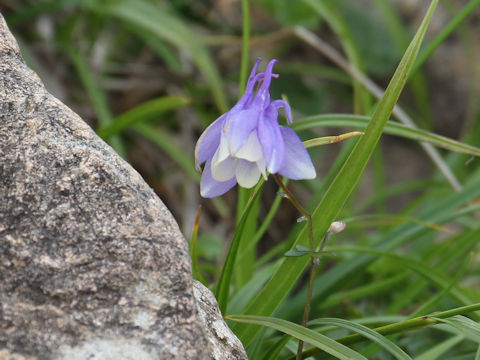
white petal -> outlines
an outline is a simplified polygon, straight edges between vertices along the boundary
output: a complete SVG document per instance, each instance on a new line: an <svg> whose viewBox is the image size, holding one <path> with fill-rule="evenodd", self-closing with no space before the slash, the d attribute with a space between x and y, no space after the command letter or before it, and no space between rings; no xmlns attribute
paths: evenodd
<svg viewBox="0 0 480 360"><path fill-rule="evenodd" d="M239 185L246 188L250 188L257 184L261 173L257 165L257 163L244 160L238 160L235 171L235 175Z"/></svg>
<svg viewBox="0 0 480 360"><path fill-rule="evenodd" d="M217 154L219 153L218 149L212 160L211 166L211 170L212 176L215 180L222 182L229 180L233 178L235 174L235 161L233 158L229 157L222 161L216 161L218 157Z"/></svg>
<svg viewBox="0 0 480 360"><path fill-rule="evenodd" d="M222 133L219 146L212 159L212 163L215 164L223 161L228 158L230 154L229 153L228 145L226 136Z"/></svg>
<svg viewBox="0 0 480 360"><path fill-rule="evenodd" d="M258 139L257 133L254 129L250 134L247 140L243 146L233 155L238 158L247 160L251 162L255 162L259 160L263 155L262 148Z"/></svg>
<svg viewBox="0 0 480 360"><path fill-rule="evenodd" d="M267 180L266 163L266 159L263 157L261 157L256 163L258 168L260 171L265 180Z"/></svg>

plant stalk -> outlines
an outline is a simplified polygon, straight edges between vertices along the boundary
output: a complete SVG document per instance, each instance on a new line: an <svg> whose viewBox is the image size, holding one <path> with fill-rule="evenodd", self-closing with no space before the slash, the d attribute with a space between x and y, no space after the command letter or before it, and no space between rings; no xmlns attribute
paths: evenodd
<svg viewBox="0 0 480 360"><path fill-rule="evenodd" d="M290 201L300 213L304 216L307 221L309 236L310 247L312 251L315 251L315 247L313 229L312 216L298 201L293 194L283 182L278 174L274 174L274 179L282 189ZM311 255L311 268L309 278L307 297L302 318L301 325L306 327L310 311L316 272L319 264L319 259ZM296 360L302 360L302 355L304 342L300 340L298 344ZM326 235L320 247L320 251L322 251L326 242L327 237Z"/></svg>

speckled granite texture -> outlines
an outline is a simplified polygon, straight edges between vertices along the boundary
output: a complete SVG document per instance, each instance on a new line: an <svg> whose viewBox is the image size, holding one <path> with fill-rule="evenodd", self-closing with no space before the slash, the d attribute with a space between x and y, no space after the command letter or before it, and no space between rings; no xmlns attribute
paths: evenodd
<svg viewBox="0 0 480 360"><path fill-rule="evenodd" d="M141 177L90 129L77 115L47 92L37 75L26 66L21 57L17 44L0 14L0 359L131 360L164 359L247 359L242 346L223 322L214 297L200 284L193 285L187 245L170 213Z"/></svg>

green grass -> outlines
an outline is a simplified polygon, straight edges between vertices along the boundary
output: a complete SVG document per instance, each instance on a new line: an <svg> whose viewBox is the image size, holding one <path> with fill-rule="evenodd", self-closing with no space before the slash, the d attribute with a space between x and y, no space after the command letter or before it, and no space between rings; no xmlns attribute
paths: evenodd
<svg viewBox="0 0 480 360"><path fill-rule="evenodd" d="M6 4L4 14L30 64L65 103L75 109L119 154L134 165L171 209L187 239L191 236L198 204L204 209L192 236L194 275L214 291L222 313L245 347L250 359L294 359L299 339L309 344L303 356L314 355L320 359L480 359L480 306L479 271L477 250L480 237L480 106L475 85L479 76L471 65L480 62L470 47L478 28L471 19L480 2L472 0L462 6L453 1L439 2L448 18L433 12L438 0L407 14L392 1L370 0L364 8L353 0L266 0L211 4L189 1L158 2L151 0L45 0L34 3L23 0ZM201 175L195 170L193 156L195 142L206 127L234 104L244 89L249 71L257 57L280 60L274 71L280 76L272 81L272 100L284 96L293 108L294 129L307 144L325 145L308 148L319 175L313 181L288 181L288 187L312 215L315 246L322 242L332 221L345 220L347 229L329 237L315 280L309 328L300 327L307 291L309 257L306 223L295 221L301 214L281 195L273 180L263 181L253 190L236 189L219 199L201 199L198 189ZM297 29L306 29L338 50L353 68L365 74L363 81L298 38ZM372 79L387 89L376 104L366 83ZM469 66L450 64L444 73L446 46L454 46L456 59ZM329 145L335 135L361 130L365 134ZM451 172L456 183L454 190L444 178ZM289 250L305 256L284 257ZM430 19L436 23L425 37ZM411 126L395 121L407 118ZM424 144L434 147L434 157Z"/></svg>

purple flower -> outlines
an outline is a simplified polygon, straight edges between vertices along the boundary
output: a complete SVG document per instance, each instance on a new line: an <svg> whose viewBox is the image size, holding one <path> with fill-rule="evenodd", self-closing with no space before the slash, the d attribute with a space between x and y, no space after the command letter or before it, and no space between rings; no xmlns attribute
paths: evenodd
<svg viewBox="0 0 480 360"><path fill-rule="evenodd" d="M277 60L271 60L264 73L256 73L259 64L262 59L258 59L253 68L248 81L245 92L236 105L229 111L218 118L206 129L197 142L195 150L195 162L197 170L201 171L200 165L206 161L201 179L200 190L202 196L208 198L219 196L225 193L237 184L246 188L250 188L257 184L261 175L266 179L268 174L279 174L294 180L307 179L312 179L317 175L305 146L293 130L288 127L278 125L278 109L284 107L290 125L291 119L290 107L285 101L277 100L270 102L269 89L272 77L279 77L272 73L273 67ZM263 79L255 94L254 86Z"/></svg>

